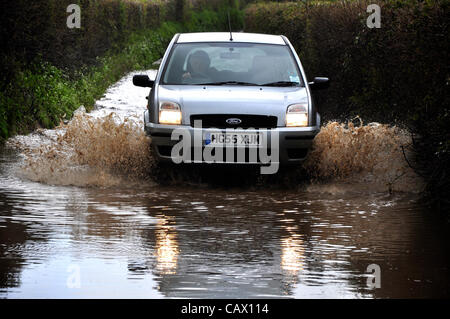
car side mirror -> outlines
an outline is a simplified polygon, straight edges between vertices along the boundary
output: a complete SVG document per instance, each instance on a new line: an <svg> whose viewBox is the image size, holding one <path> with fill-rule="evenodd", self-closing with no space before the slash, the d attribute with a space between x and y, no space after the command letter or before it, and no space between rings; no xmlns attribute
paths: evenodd
<svg viewBox="0 0 450 319"><path fill-rule="evenodd" d="M313 90L317 90L329 88L330 82L329 78L325 77L315 77L313 82L310 82L308 83L310 87Z"/></svg>
<svg viewBox="0 0 450 319"><path fill-rule="evenodd" d="M135 86L144 87L153 87L154 81L150 80L151 79L147 76L149 75L134 75L133 78L133 83Z"/></svg>

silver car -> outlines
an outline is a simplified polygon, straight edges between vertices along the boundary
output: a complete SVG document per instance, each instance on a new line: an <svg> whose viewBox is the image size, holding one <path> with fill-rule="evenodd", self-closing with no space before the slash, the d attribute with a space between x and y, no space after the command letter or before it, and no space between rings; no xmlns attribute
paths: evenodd
<svg viewBox="0 0 450 319"><path fill-rule="evenodd" d="M176 34L170 43L161 62L156 78L151 81L147 75L135 75L132 82L139 87L152 87L148 99L148 107L144 115L146 133L151 136L154 152L160 160L173 160L173 148L179 141L173 134L176 130L184 129L193 137L200 136L202 140L200 144L192 142L192 147L204 150L205 146L218 143L229 149L251 149L261 145L259 131L264 130L267 141L276 140L276 149L270 152L278 152L279 164L297 163L305 158L314 138L320 129L320 116L315 107L310 90L328 87L328 78L318 77L308 83L300 60L289 40L284 36L247 33L219 33L192 33ZM245 156L240 156L214 161L221 163L256 164L260 163L260 158L250 156L244 152ZM201 158L194 158L195 149L190 156L194 162L206 162Z"/></svg>

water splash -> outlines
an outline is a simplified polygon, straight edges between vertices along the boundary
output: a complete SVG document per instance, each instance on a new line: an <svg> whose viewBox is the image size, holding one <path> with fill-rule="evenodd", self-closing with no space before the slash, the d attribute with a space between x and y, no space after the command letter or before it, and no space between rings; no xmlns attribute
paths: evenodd
<svg viewBox="0 0 450 319"><path fill-rule="evenodd" d="M319 190L334 194L342 192L347 192L349 188L361 191L394 191L417 192L421 191L423 184L419 177L408 164L407 158L412 156L411 144L412 146L411 136L408 131L395 126L376 123L371 123L364 125L362 120L358 118L360 122L357 127L351 120L347 123L333 122L327 123L315 138L313 148L310 152L304 166L315 183L309 188L315 191Z"/></svg>
<svg viewBox="0 0 450 319"><path fill-rule="evenodd" d="M93 117L83 112L77 112L72 120L67 124L62 124L54 130L45 130L38 132L26 139L22 137L10 140L7 144L12 145L21 150L24 158L19 171L20 176L31 180L48 184L86 186L116 186L121 184L125 178L127 181L148 180L150 170L154 163L150 148L150 140L142 130L142 121L132 117L128 117L122 120L114 113L101 117Z"/></svg>
<svg viewBox="0 0 450 319"><path fill-rule="evenodd" d="M88 186L115 186L129 180L152 180L155 161L152 155L150 145L151 141L145 134L142 128L142 121L132 116L121 118L114 113L101 117L92 117L83 112L77 112L72 121L53 130L38 131L27 139L20 137L9 142L22 150L24 160L20 170L20 175L28 179L48 184ZM331 122L324 126L314 140L314 145L303 165L312 181L308 191L338 194L353 192L391 192L395 191L420 192L423 183L409 166L404 157L410 155L411 138L407 131L391 126L374 123L363 125L362 120L359 126L350 123ZM302 177L290 179L289 184L299 184ZM187 182L189 179L189 172L185 172ZM177 176L183 174L178 170Z"/></svg>
<svg viewBox="0 0 450 319"><path fill-rule="evenodd" d="M108 89L103 98L96 102L96 110L87 114L83 108L76 112L73 119L67 124L62 124L54 130L46 130L40 129L27 136L17 136L8 140L8 144L21 151L24 159L16 173L24 178L47 184L89 186L109 186L124 185L132 181L149 181L153 179L167 184L202 185L205 180L210 184L216 180L232 180L244 187L256 185L294 188L305 182L305 170L309 185L306 191L321 192L329 194L351 193L356 191L365 193L393 191L418 192L422 189L422 182L409 166L405 158L411 156L411 138L408 132L399 128L376 123L354 125L352 121L348 123L330 122L324 126L314 140L314 146L302 167L282 169L276 176L263 176L251 171L246 167L236 171L224 167L217 169L208 169L196 167L177 167L158 169L150 149L151 140L145 136L141 115L145 109L147 90L133 86L132 81L133 74L146 73L153 79L156 75L156 69L129 73Z"/></svg>

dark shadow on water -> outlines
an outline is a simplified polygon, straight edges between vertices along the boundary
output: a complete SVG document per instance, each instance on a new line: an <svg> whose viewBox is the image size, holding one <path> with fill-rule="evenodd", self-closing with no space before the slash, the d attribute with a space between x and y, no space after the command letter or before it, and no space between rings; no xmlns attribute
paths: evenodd
<svg viewBox="0 0 450 319"><path fill-rule="evenodd" d="M168 186L204 186L216 188L228 188L263 189L295 189L308 183L310 179L305 170L301 165L293 166L281 166L275 174L262 174L260 166L256 165L211 164L181 164L177 165L172 163L157 163L153 169L151 174L154 181L161 185Z"/></svg>

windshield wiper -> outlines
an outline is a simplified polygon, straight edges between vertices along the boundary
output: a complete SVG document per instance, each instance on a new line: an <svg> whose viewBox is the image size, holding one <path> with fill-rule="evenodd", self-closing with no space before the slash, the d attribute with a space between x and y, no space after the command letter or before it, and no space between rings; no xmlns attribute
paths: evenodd
<svg viewBox="0 0 450 319"><path fill-rule="evenodd" d="M202 83L196 85L241 85L254 86L258 86L258 84L246 82L234 81L226 81L222 82L218 82Z"/></svg>
<svg viewBox="0 0 450 319"><path fill-rule="evenodd" d="M278 86L282 87L293 86L299 86L299 84L298 82L284 81L276 81L278 82L273 82L260 85L263 86Z"/></svg>
<svg viewBox="0 0 450 319"><path fill-rule="evenodd" d="M277 86L282 87L293 86L297 86L301 85L297 82L285 81L280 81L263 84L260 85L258 84L246 82L234 81L224 81L222 82L214 82L195 84L198 85L236 85L257 86Z"/></svg>

